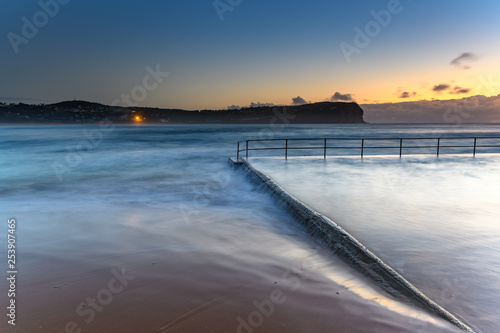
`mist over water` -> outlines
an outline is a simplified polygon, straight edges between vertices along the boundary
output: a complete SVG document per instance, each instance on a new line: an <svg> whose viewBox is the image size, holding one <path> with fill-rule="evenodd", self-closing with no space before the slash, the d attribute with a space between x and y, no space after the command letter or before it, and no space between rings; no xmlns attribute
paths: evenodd
<svg viewBox="0 0 500 333"><path fill-rule="evenodd" d="M363 136L398 136L408 133L424 136L440 131L483 135L499 129L495 127L468 126L446 130L435 126L329 125L281 126L117 126L105 130L95 126L46 126L0 127L0 208L5 218L14 217L18 220L19 294L20 331L63 331L66 321L74 321L85 331L99 330L133 332L144 330L145 320L151 331L194 332L207 326L220 331L236 332L239 317L246 319L256 309L252 302L266 300L275 288L281 288L288 300L258 327L261 332L292 332L344 330L364 333L369 326L383 332L455 332L450 325L393 300L342 262L320 248L264 193L248 182L244 175L228 168L227 158L236 156L236 141L257 138ZM479 329L493 323L496 305L486 294L486 283L493 283L498 263L498 227L492 227L497 211L482 216L497 200L493 175L498 174L494 157L466 158L423 158L398 161L391 158L354 159L288 159L255 159L249 160L300 198L336 221L433 299ZM88 324L74 309L88 297L94 297L110 278L110 271L125 266L136 276L135 280ZM465 183L478 195L471 202L468 197L454 197ZM430 197L425 191L434 188L440 204L429 209ZM133 306L135 315L123 321L123 313L129 313ZM476 273L488 265L488 274ZM439 217L431 221L424 213ZM454 188L448 183L449 178L455 179ZM0 238L5 239L5 230L0 230ZM319 192L316 180L323 185Z"/></svg>

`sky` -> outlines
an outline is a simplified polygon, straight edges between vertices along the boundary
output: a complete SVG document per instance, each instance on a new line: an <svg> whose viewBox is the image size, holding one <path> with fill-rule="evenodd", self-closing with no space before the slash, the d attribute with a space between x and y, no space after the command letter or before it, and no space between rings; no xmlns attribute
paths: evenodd
<svg viewBox="0 0 500 333"><path fill-rule="evenodd" d="M500 0L465 1L459 0L320 1L206 0L160 0L130 1L65 0L15 1L0 0L0 102L49 103L77 99L109 104L189 109L222 109L266 103L284 105L326 101L354 101L364 105L468 98L475 95L496 96L500 94Z"/></svg>

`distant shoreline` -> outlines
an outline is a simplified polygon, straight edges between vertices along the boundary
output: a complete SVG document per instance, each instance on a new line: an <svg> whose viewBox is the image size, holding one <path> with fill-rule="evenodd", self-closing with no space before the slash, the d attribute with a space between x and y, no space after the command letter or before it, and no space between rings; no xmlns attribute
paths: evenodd
<svg viewBox="0 0 500 333"><path fill-rule="evenodd" d="M204 110L190 111L178 109L165 109L141 107L117 107L83 101L66 101L61 103L32 105L19 103L20 104L0 105L0 125L23 125L27 124L46 125L98 125L102 120L118 125L137 124L178 125L209 124L270 124L276 126L287 124L323 124L346 123L366 123L363 118L363 111L357 103L331 102L326 102L289 106L270 106L243 108L238 110Z"/></svg>

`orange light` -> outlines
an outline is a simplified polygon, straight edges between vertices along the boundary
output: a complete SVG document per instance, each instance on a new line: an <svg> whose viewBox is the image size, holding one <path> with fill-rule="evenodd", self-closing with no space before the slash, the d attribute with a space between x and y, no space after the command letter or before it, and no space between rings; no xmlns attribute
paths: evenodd
<svg viewBox="0 0 500 333"><path fill-rule="evenodd" d="M143 119L139 116L135 116L134 120L137 122L143 121L141 120Z"/></svg>

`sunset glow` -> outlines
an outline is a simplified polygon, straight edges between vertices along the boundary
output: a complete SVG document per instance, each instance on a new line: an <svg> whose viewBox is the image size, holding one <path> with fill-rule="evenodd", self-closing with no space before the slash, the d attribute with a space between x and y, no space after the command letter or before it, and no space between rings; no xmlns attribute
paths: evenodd
<svg viewBox="0 0 500 333"><path fill-rule="evenodd" d="M38 27L36 36L25 38L22 16L31 22L36 13L43 11L36 1L5 3L3 11L10 12L1 23L6 38L0 52L5 73L0 78L2 90L0 102L50 103L76 98L110 105L141 106L195 110L266 104L291 105L293 97L308 102L331 101L336 92L360 104L395 103L411 101L459 99L476 95L493 96L500 95L500 46L495 41L500 30L500 2L493 0L476 2L391 0L350 3L313 0L306 6L294 0L285 4L260 1L242 2L217 9L212 2L181 3L163 2L141 3L131 2L126 6L102 2L98 8L87 2L75 2L60 6L58 13L45 24ZM92 24L88 25L88 16L92 16Z"/></svg>

